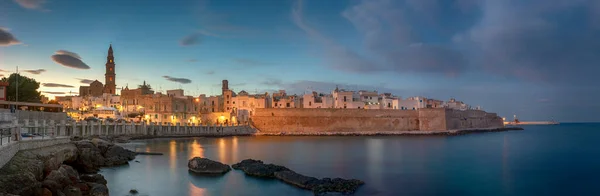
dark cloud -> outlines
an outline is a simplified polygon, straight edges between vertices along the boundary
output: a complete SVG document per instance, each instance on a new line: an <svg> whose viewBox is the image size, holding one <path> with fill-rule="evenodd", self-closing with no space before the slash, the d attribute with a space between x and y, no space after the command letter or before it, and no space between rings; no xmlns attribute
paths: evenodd
<svg viewBox="0 0 600 196"><path fill-rule="evenodd" d="M46 94L59 95L63 95L67 93L63 92L58 92L46 91L42 91L42 93Z"/></svg>
<svg viewBox="0 0 600 196"><path fill-rule="evenodd" d="M281 79L273 78L268 78L268 79L264 81L261 83L262 85L273 86L281 86L283 84Z"/></svg>
<svg viewBox="0 0 600 196"><path fill-rule="evenodd" d="M8 46L12 45L21 44L21 42L14 37L7 29L0 27L0 46Z"/></svg>
<svg viewBox="0 0 600 196"><path fill-rule="evenodd" d="M192 34L187 36L180 40L180 45L183 46L190 46L195 45L200 43L202 38L202 34L200 33L194 33Z"/></svg>
<svg viewBox="0 0 600 196"><path fill-rule="evenodd" d="M79 83L86 84L90 84L95 80L87 79L75 78L81 82Z"/></svg>
<svg viewBox="0 0 600 196"><path fill-rule="evenodd" d="M264 62L251 59L241 58L234 58L233 61L241 65L250 67L263 66L272 65L272 64L268 62Z"/></svg>
<svg viewBox="0 0 600 196"><path fill-rule="evenodd" d="M599 17L600 1L570 1L566 0L554 2L550 4L542 0L533 0L529 3L505 1L484 0L480 5L482 16L478 23L463 33L457 35L461 44L471 44L482 58L477 63L483 65L485 69L492 72L523 79L549 83L580 84L588 85L597 84L596 74L600 71L598 64L600 57L597 53L600 49L600 24Z"/></svg>
<svg viewBox="0 0 600 196"><path fill-rule="evenodd" d="M51 58L53 61L63 66L78 69L90 69L90 68L87 64L82 61L80 56L78 54L64 50L59 50L55 52L57 54L52 55Z"/></svg>
<svg viewBox="0 0 600 196"><path fill-rule="evenodd" d="M42 72L46 72L46 70L44 69L37 69L33 70L23 70L21 71L25 72L38 75L42 73Z"/></svg>
<svg viewBox="0 0 600 196"><path fill-rule="evenodd" d="M181 83L183 84L187 84L193 82L189 79L183 78L179 78L168 76L164 76L162 77L170 81L175 82Z"/></svg>
<svg viewBox="0 0 600 196"><path fill-rule="evenodd" d="M68 88L72 88L75 86L63 84L53 83L42 83L42 86L47 87L61 87Z"/></svg>
<svg viewBox="0 0 600 196"><path fill-rule="evenodd" d="M45 0L13 0L23 7L29 9L38 9L42 8L42 5L47 1Z"/></svg>
<svg viewBox="0 0 600 196"><path fill-rule="evenodd" d="M334 68L351 72L377 71L382 69L378 65L346 47L342 46L305 23L303 12L303 0L297 1L292 10L292 19L295 25L297 26L310 36L309 37L323 45L324 54L330 65Z"/></svg>

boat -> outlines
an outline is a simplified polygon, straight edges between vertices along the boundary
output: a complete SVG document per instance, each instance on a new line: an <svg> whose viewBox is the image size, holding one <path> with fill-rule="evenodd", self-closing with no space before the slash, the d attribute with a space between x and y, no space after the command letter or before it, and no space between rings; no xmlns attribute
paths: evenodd
<svg viewBox="0 0 600 196"><path fill-rule="evenodd" d="M553 120L549 121L520 121L514 114L514 119L513 121L504 121L504 125L559 125L560 123ZM505 120L505 118L503 119Z"/></svg>

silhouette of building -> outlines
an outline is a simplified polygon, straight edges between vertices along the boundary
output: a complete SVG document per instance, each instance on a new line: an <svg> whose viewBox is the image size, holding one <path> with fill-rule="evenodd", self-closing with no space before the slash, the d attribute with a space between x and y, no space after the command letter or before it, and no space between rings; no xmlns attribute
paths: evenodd
<svg viewBox="0 0 600 196"><path fill-rule="evenodd" d="M103 85L100 81L96 80L88 86L80 86L79 92L79 96L88 96L99 97L103 95L103 93L111 94L112 95L116 94L115 67L112 45L110 45L108 51L106 67L105 76L105 84Z"/></svg>

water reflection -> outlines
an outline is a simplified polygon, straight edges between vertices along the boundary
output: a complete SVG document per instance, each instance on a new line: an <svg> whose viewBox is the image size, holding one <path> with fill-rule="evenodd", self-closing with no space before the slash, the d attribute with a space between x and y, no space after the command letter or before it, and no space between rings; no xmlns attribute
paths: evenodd
<svg viewBox="0 0 600 196"><path fill-rule="evenodd" d="M177 166L177 143L175 140L171 140L169 144L170 153L169 154L169 166L172 172L174 172Z"/></svg>
<svg viewBox="0 0 600 196"><path fill-rule="evenodd" d="M199 196L208 195L206 189L197 187L193 184L190 182L188 182L189 191L189 195L192 196Z"/></svg>
<svg viewBox="0 0 600 196"><path fill-rule="evenodd" d="M231 152L232 158L231 156L232 160L230 161L239 161L238 158L238 139L237 137L233 137L232 140L232 145Z"/></svg>
<svg viewBox="0 0 600 196"><path fill-rule="evenodd" d="M384 154L383 149L384 151L384 145L383 140L379 139L366 139L367 157L367 171L369 178L373 180L375 184L381 184L382 182L381 170L384 168L383 161Z"/></svg>
<svg viewBox="0 0 600 196"><path fill-rule="evenodd" d="M226 148L225 139L221 138L218 138L218 149L219 157L218 157L220 162L227 162L226 159Z"/></svg>
<svg viewBox="0 0 600 196"><path fill-rule="evenodd" d="M204 154L204 150L202 146L198 141L197 139L194 139L189 149L188 154L188 159L192 159L194 157L205 157Z"/></svg>

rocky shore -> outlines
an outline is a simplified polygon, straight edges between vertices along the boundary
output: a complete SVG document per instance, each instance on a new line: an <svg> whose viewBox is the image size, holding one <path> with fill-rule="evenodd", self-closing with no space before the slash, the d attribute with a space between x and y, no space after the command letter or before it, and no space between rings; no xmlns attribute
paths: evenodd
<svg viewBox="0 0 600 196"><path fill-rule="evenodd" d="M35 149L18 152L5 166L0 169L0 195L60 195L73 196L86 195L101 196L108 195L108 190L107 183L102 175L96 173L100 167L106 167L126 164L135 158L135 153L119 146L101 139L96 138L89 140L75 139L71 143L53 146L47 148Z"/></svg>
<svg viewBox="0 0 600 196"><path fill-rule="evenodd" d="M274 178L294 186L312 191L316 195L350 194L354 193L364 182L359 180L354 179L328 178L319 179L312 177L302 175L295 172L286 167L273 164L265 164L259 160L247 159L233 165L231 166L237 170L242 170L246 175L264 178Z"/></svg>
<svg viewBox="0 0 600 196"><path fill-rule="evenodd" d="M434 135L448 135L446 136L462 135L472 133L499 132L506 131L521 130L525 130L520 127L499 127L497 128L491 128L469 129L454 130L434 131L382 131L372 132L374 131L358 132L275 132L271 133L267 132L259 132L254 135L258 136L396 136L411 136Z"/></svg>

